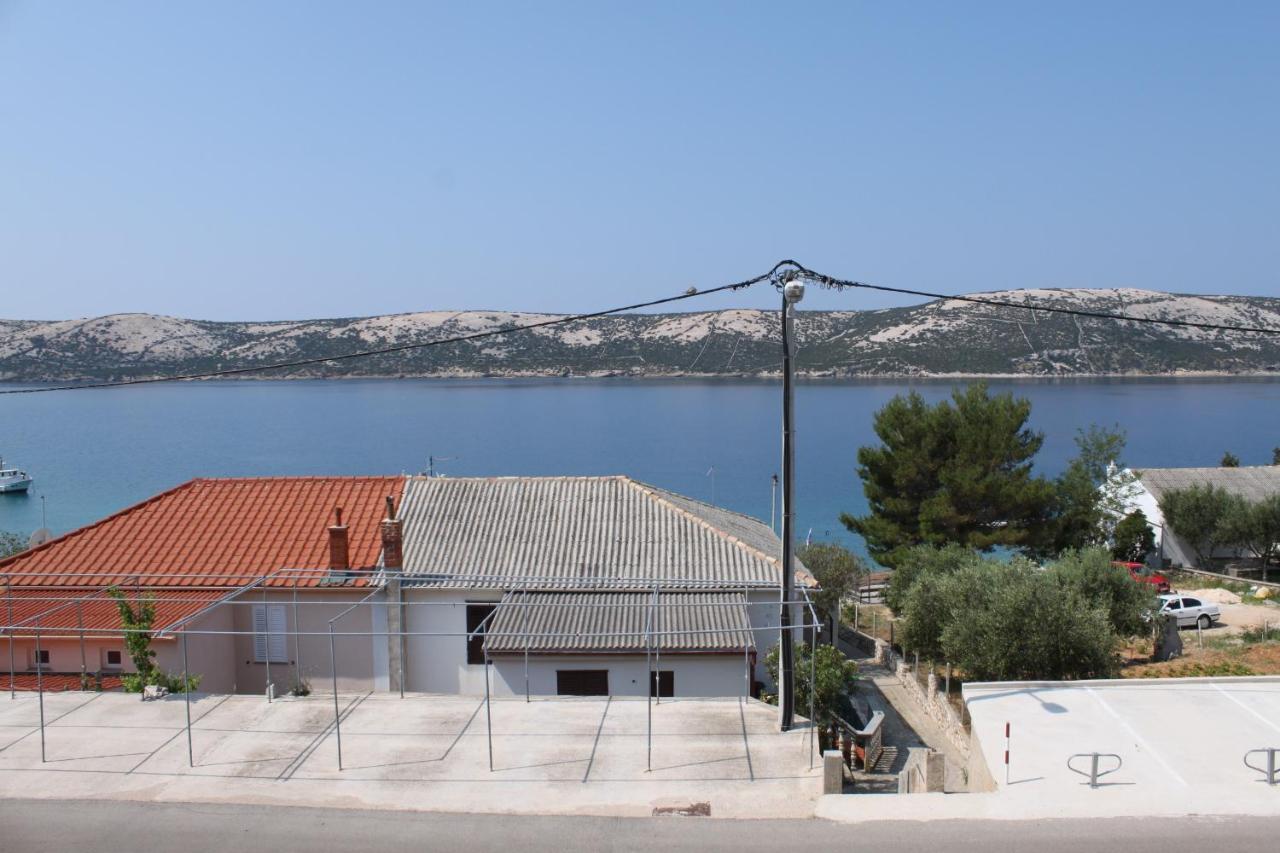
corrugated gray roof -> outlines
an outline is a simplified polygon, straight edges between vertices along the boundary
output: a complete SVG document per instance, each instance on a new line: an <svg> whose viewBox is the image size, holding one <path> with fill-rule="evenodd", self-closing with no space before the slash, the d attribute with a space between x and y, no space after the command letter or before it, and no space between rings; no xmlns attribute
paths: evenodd
<svg viewBox="0 0 1280 853"><path fill-rule="evenodd" d="M1135 471L1144 487L1159 501L1166 492L1195 485L1213 485L1255 502L1265 497L1280 493L1280 466L1252 466L1250 467L1168 468L1139 469Z"/></svg>
<svg viewBox="0 0 1280 853"><path fill-rule="evenodd" d="M739 651L753 645L743 593L660 592L655 607L653 593L633 592L579 592L575 593L509 593L498 606L486 633L485 648L491 654L523 653L527 645L530 653L645 653L648 639L653 649L664 652L710 652Z"/></svg>
<svg viewBox="0 0 1280 853"><path fill-rule="evenodd" d="M410 478L399 517L404 520L404 574L418 585L536 589L607 588L718 588L779 585L780 541L763 522L619 476L595 477ZM797 559L797 584L812 585L812 578Z"/></svg>

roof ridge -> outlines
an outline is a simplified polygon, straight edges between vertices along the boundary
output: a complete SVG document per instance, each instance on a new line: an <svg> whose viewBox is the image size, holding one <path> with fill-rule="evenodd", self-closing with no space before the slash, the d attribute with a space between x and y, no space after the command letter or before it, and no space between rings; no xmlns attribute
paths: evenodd
<svg viewBox="0 0 1280 853"><path fill-rule="evenodd" d="M662 487L640 481L626 475L622 475L632 482L666 495L674 495L682 499L723 512L733 515L759 525L766 527L762 520L748 514L715 504Z"/></svg>
<svg viewBox="0 0 1280 853"><path fill-rule="evenodd" d="M780 565L780 558L771 556L725 531L721 530L706 520L680 507L666 497L658 494L658 488L624 476L623 481L642 492L658 503L667 507L733 544L775 565Z"/></svg>
<svg viewBox="0 0 1280 853"><path fill-rule="evenodd" d="M29 556L56 544L87 532L125 515L131 513L189 487L199 482L200 478L192 478L135 504L126 507L98 520L74 529L34 547L22 551L0 560L0 569L18 560Z"/></svg>
<svg viewBox="0 0 1280 853"><path fill-rule="evenodd" d="M631 479L628 475L622 474L588 475L521 475L517 474L503 475L449 476L433 477L423 474L407 475L407 479L414 481L467 481L522 480L557 481L582 480L606 480Z"/></svg>
<svg viewBox="0 0 1280 853"><path fill-rule="evenodd" d="M235 482L257 482L304 481L352 481L393 480L402 479L409 475L401 474L372 474L368 475L276 475L254 476L202 477L193 478L187 483L206 482L216 483Z"/></svg>

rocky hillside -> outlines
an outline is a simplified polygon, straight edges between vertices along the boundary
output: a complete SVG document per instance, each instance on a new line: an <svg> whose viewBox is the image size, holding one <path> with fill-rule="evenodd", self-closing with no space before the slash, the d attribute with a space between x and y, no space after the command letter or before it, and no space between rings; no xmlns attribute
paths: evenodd
<svg viewBox="0 0 1280 853"><path fill-rule="evenodd" d="M992 308L948 300L910 307L858 312L801 312L797 320L799 370L814 376L1171 374L1191 372L1280 372L1280 336L1230 334ZM364 318L281 322L210 322L140 314L57 321L0 320L0 379L37 382L141 377L264 364L430 340L542 321L552 315L440 311ZM312 377L325 376L766 375L779 370L778 318L774 311L726 310L700 313L615 316L485 340L269 373L261 376ZM1193 296L1138 290L1074 290L1012 291L990 295L1003 299L1122 312L1130 315L1280 328L1280 298Z"/></svg>

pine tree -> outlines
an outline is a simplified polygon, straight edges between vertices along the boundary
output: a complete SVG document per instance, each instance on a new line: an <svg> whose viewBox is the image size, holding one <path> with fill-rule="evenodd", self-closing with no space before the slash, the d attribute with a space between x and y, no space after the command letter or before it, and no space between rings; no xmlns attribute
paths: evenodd
<svg viewBox="0 0 1280 853"><path fill-rule="evenodd" d="M847 528L865 538L871 557L891 567L911 546L957 544L984 551L998 547L1039 548L1051 525L1045 522L1054 502L1054 484L1032 473L1033 459L1043 443L1043 435L1028 428L1030 402L1007 393L991 396L984 382L954 391L950 399L931 406L916 392L896 397L875 414L874 427L882 445L858 449L859 472L871 512L864 517L840 516Z"/></svg>

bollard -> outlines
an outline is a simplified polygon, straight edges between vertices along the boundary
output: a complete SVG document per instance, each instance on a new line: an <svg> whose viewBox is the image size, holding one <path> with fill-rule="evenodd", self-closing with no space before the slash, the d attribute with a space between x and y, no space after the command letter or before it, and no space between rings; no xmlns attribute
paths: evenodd
<svg viewBox="0 0 1280 853"><path fill-rule="evenodd" d="M1123 766L1123 762L1119 755L1106 753L1098 753L1083 753L1070 756L1067 761L1067 768L1072 772L1085 777L1090 788L1096 789L1100 786L1098 780L1102 777L1118 771ZM1084 757L1090 758L1090 768L1088 772L1079 769L1073 766L1072 761ZM1099 769L1100 758L1115 759L1116 767L1104 770Z"/></svg>
<svg viewBox="0 0 1280 853"><path fill-rule="evenodd" d="M837 750L825 750L823 754L823 787L822 791L823 795L839 794L843 793L843 765L841 752Z"/></svg>
<svg viewBox="0 0 1280 853"><path fill-rule="evenodd" d="M1280 779L1277 779L1277 773L1280 769L1279 764L1280 748L1264 748L1249 751L1244 756L1243 762L1248 768L1265 774L1265 781L1268 786L1274 786L1280 783ZM1249 760L1251 755L1266 753L1266 768L1251 764Z"/></svg>

